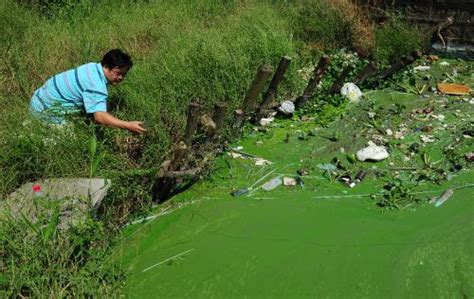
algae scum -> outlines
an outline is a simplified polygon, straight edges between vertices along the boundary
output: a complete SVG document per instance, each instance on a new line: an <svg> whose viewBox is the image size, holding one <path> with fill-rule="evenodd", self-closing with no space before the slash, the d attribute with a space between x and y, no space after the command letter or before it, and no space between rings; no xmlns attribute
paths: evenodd
<svg viewBox="0 0 474 299"><path fill-rule="evenodd" d="M251 129L236 147L241 146L243 151L270 161L260 166L255 165L256 159L234 154L220 156L211 177L173 199L156 219L127 227L127 237L117 251L117 261L128 271L127 296L140 298L167 297L419 297L474 298L474 187L472 166L467 155L474 150L472 139L474 101L471 96L444 96L429 89L429 81L427 91L418 92L405 86L404 92L391 89L367 92L361 103L347 105L345 114L324 128L317 126L312 118L275 121L264 133ZM451 66L443 66L435 61L428 79L452 76L454 70L463 70L464 75L453 79L473 87L472 63L450 61ZM358 162L353 159L354 153L366 145L369 140L388 148L391 157L381 162ZM270 191L262 191L261 185L270 179L283 176L301 179L297 186L279 186ZM428 202L450 188L454 194L438 208ZM230 196L231 192L251 185L269 172L273 172L247 193L239 197ZM343 179L352 179L361 169L368 173L366 177L351 189Z"/></svg>

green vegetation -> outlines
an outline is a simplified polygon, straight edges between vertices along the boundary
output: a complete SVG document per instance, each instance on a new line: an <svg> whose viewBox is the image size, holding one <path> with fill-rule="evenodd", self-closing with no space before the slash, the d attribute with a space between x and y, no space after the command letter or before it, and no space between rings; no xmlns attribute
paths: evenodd
<svg viewBox="0 0 474 299"><path fill-rule="evenodd" d="M387 22L384 26L377 30L375 34L376 46L374 53L374 57L378 60L383 62L386 61L392 61L401 56L409 54L414 49L421 49L427 37L422 35L422 32L413 24L404 23L400 18L393 18Z"/></svg>
<svg viewBox="0 0 474 299"><path fill-rule="evenodd" d="M198 100L209 112L214 103L224 100L229 103L229 112L238 107L259 65L269 63L275 66L284 54L294 58L281 89L279 99L294 97L301 93L308 79L299 70L311 70L322 52L338 54L323 87L327 88L342 67L345 56L336 50L342 47L349 49L371 49L370 34L362 46L356 43L361 32L361 16L341 14L341 7L347 7L348 1L305 0L241 1L146 1L120 0L116 1L6 0L0 3L0 26L4 29L0 45L1 60L0 69L0 198L4 197L25 182L51 177L81 177L98 176L111 178L114 182L105 203L101 222L90 219L67 232L54 228L45 240L42 226L54 222L50 212L36 223L10 218L2 223L1 272L8 276L1 278L1 290L5 296L87 296L95 294L113 294L121 276L101 263L120 226L128 220L131 214L146 212L151 206L154 169L166 159L172 146L182 137L187 103ZM73 125L62 128L47 126L27 116L31 94L52 75L90 61L98 61L107 50L116 47L123 48L133 56L135 65L125 82L110 90L111 111L120 118L144 120L148 133L138 137L116 129L97 127L89 120L77 119ZM387 60L403 52L398 48L405 33L404 28L390 25L390 29L374 29L377 34L375 56ZM309 106L308 113L321 113L320 124L326 124L343 112L345 103L340 97L326 98L317 95ZM407 51L418 45L416 34ZM356 58L357 70L367 62Z"/></svg>

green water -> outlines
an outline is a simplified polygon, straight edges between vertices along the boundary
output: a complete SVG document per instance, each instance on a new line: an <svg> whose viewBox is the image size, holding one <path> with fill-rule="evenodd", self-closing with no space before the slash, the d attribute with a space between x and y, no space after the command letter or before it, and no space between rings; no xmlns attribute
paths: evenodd
<svg viewBox="0 0 474 299"><path fill-rule="evenodd" d="M310 153L321 148L333 146L317 138L307 141L280 142L287 128L276 129L263 146L254 146L255 140L262 140L263 135L250 136L242 141L242 146L275 162L271 166L255 167L251 161L225 156L221 158L211 179L201 183L174 199L177 207L171 212L147 223L128 227L128 236L119 250L120 262L128 270L127 295L136 298L173 297L317 297L470 298L474 297L474 211L473 188L461 188L472 183L472 171L464 171L443 185L424 184L416 191L421 198L437 197L448 188L455 188L454 196L439 208L424 202L400 210L384 210L378 207L368 195L380 190L383 184L382 180L370 177L352 189L327 179L318 171L312 171L312 176L304 178L305 188L280 186L272 191L254 190L250 196L234 197L228 195L232 190L249 185L271 170L276 169L272 176L285 173L292 174L303 165L310 166L328 159L328 151L320 150L317 158L311 158ZM387 164L383 163L376 163L382 168Z"/></svg>
<svg viewBox="0 0 474 299"><path fill-rule="evenodd" d="M474 203L468 189L456 191L452 199L440 208L424 205L412 212L395 212L382 214L369 200L341 199L311 200L311 194L275 190L277 198L286 193L286 199L206 199L183 208L140 227L126 244L126 252L122 261L129 269L128 295L138 298L175 297L372 297L472 298L474 293ZM171 257L188 250L192 251L148 270L144 270Z"/></svg>
<svg viewBox="0 0 474 299"><path fill-rule="evenodd" d="M348 105L346 115L308 138L299 139L300 134L316 128L314 123L293 120L277 122L266 134L249 129L239 143L245 151L272 161L272 165L256 166L252 160L221 156L217 161L211 176L173 199L168 213L146 223L128 226L124 242L117 248L116 261L127 270L126 295L133 298L179 297L204 298L252 297L381 298L474 298L474 188L473 171L462 155L474 151L474 142L459 132L473 127L473 105L457 97L444 99L432 94L427 98L411 94L388 91L374 91L367 96L377 107L368 104ZM395 131L400 125L410 129L405 138L398 140L386 135L391 149L389 159L377 163L357 162L350 164L345 154L357 152L374 135L391 128ZM231 197L230 191L251 185L269 171L275 170L265 181L277 175L294 176L300 168L307 169L311 175L304 177L304 188L282 186L267 192L257 188L249 196ZM379 208L376 204L385 184L399 178L419 201L393 210ZM325 174L317 167L321 163L329 163L338 158L352 174L361 169L372 171L364 181L351 189ZM414 173L425 172L429 177L435 168L448 172L453 158L464 165L460 173L450 173L450 180L439 183L429 179L420 179L414 188L411 184ZM414 142L421 142L418 127L432 125L434 143L422 144L419 154L411 155L407 149ZM445 120L412 117L412 109L433 106L436 112L445 116ZM429 199L440 195L448 188L454 189L454 195L438 209L427 203ZM368 126L367 110L378 113L377 128ZM394 102L405 106L401 112L390 112ZM456 147L457 153L448 157L445 148ZM329 141L327 136L339 136L338 141Z"/></svg>

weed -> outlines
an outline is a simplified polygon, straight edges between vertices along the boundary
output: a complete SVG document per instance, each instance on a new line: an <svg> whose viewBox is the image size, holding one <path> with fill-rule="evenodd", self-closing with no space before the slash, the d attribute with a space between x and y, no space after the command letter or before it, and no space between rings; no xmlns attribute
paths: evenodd
<svg viewBox="0 0 474 299"><path fill-rule="evenodd" d="M423 43L422 33L415 25L406 23L399 18L394 17L387 22L381 27L377 29L375 33L376 44L374 52L374 57L379 61L386 63L397 59L412 52L413 50L420 49Z"/></svg>
<svg viewBox="0 0 474 299"><path fill-rule="evenodd" d="M111 245L110 237L102 224L89 218L65 231L58 226L60 213L57 202L51 200L39 199L36 205L35 221L25 215L15 218L8 216L0 221L1 243L1 270L4 281L0 285L0 295L5 298L10 297L43 297L47 294L53 297L61 297L92 296L97 293L106 296L112 296L118 293L117 287L122 277L122 273L103 260Z"/></svg>

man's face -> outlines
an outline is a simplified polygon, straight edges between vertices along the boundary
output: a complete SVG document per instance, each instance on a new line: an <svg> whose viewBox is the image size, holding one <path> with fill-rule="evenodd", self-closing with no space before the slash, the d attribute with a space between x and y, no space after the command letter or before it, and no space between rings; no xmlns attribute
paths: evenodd
<svg viewBox="0 0 474 299"><path fill-rule="evenodd" d="M113 85L116 85L122 81L125 77L126 76L129 69L124 67L125 68L115 67L111 69L105 67L104 69L104 73L109 83Z"/></svg>

